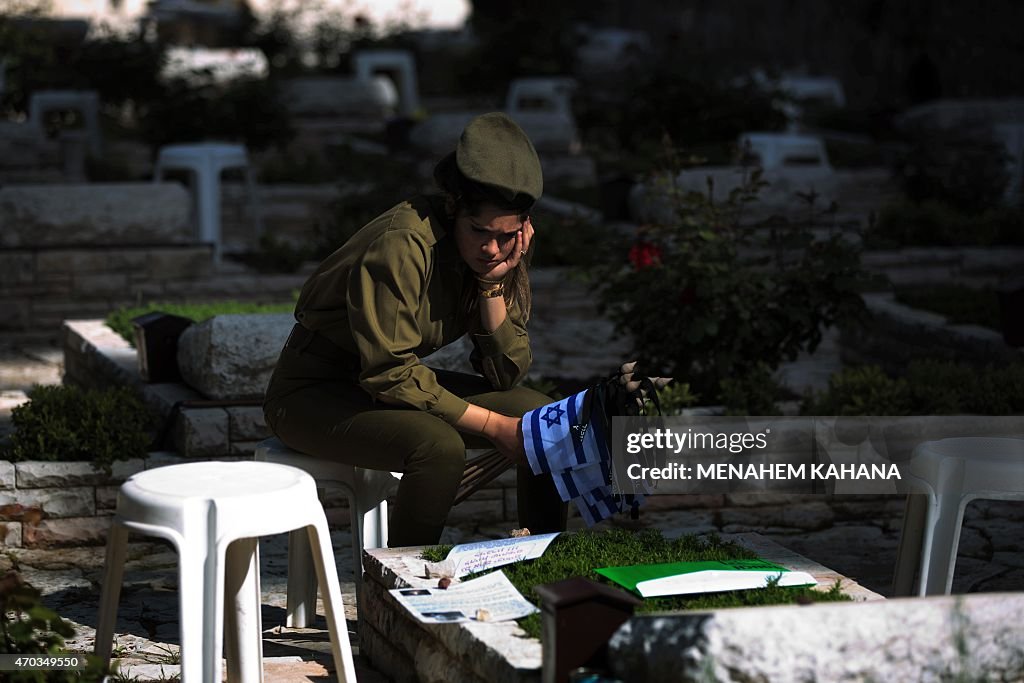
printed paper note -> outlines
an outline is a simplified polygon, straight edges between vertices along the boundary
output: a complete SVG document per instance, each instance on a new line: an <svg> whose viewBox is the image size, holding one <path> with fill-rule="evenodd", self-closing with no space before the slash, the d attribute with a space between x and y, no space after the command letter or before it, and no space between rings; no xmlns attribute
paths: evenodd
<svg viewBox="0 0 1024 683"><path fill-rule="evenodd" d="M407 588L390 590L391 595L420 621L426 623L453 623L471 621L501 621L518 619L538 611L536 607L526 600L511 583L501 570L466 582L454 584L449 589L429 588Z"/></svg>

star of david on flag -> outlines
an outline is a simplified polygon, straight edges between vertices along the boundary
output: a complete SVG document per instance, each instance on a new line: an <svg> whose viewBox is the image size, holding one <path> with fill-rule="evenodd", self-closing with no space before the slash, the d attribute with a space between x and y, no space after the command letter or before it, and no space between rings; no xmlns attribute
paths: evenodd
<svg viewBox="0 0 1024 683"><path fill-rule="evenodd" d="M523 417L524 444L528 462L534 474L550 474L562 500L573 501L588 527L618 512L634 509L643 498L642 494L619 496L611 494L611 463L609 426L600 411L587 409L587 393L601 389L591 388L527 413Z"/></svg>

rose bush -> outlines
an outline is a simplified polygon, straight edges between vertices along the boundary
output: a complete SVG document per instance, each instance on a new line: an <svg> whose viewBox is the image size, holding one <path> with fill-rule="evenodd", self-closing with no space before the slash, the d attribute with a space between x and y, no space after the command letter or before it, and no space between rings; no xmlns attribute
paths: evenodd
<svg viewBox="0 0 1024 683"><path fill-rule="evenodd" d="M682 191L663 179L661 188L673 206L672 220L643 227L642 236L620 246L617 258L589 269L599 290L601 305L621 333L632 335L638 358L648 367L688 383L707 400L721 400L724 381L765 375L764 367L774 370L783 360L795 358L800 351L816 348L827 326L857 319L866 310L859 292L869 280L860 264L858 241L849 239L850 229L834 224L835 206L818 211L813 192L802 196L806 206L798 222L779 218L758 222L744 221L744 207L757 200L758 191L766 184L756 170L722 200L716 201L710 179L707 193ZM663 177L676 178L674 170Z"/></svg>

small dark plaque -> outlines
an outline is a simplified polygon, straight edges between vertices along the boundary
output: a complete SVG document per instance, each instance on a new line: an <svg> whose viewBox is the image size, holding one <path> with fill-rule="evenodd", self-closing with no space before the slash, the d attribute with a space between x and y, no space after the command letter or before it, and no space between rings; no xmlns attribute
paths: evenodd
<svg viewBox="0 0 1024 683"><path fill-rule="evenodd" d="M181 377L177 362L177 341L182 332L194 323L191 319L157 311L140 316L132 319L138 356L140 374L144 381L151 383L180 381Z"/></svg>

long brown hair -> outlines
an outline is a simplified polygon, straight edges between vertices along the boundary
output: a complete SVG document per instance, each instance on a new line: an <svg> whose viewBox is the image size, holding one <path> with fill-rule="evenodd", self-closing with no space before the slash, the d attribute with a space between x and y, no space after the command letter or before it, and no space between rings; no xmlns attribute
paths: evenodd
<svg viewBox="0 0 1024 683"><path fill-rule="evenodd" d="M514 211L520 221L526 221L535 202L531 196L520 194L510 200L497 189L468 179L459 171L453 154L448 156L435 167L434 175L435 181L444 195L446 212L453 221L459 214L475 215L486 203L508 211ZM515 302L522 311L524 322L529 320L532 304L532 294L529 280L528 267L532 254L532 249L520 261L518 265L503 278L505 304ZM464 286L462 299L464 310L469 314L474 314L478 307L478 287L475 279L468 279Z"/></svg>

